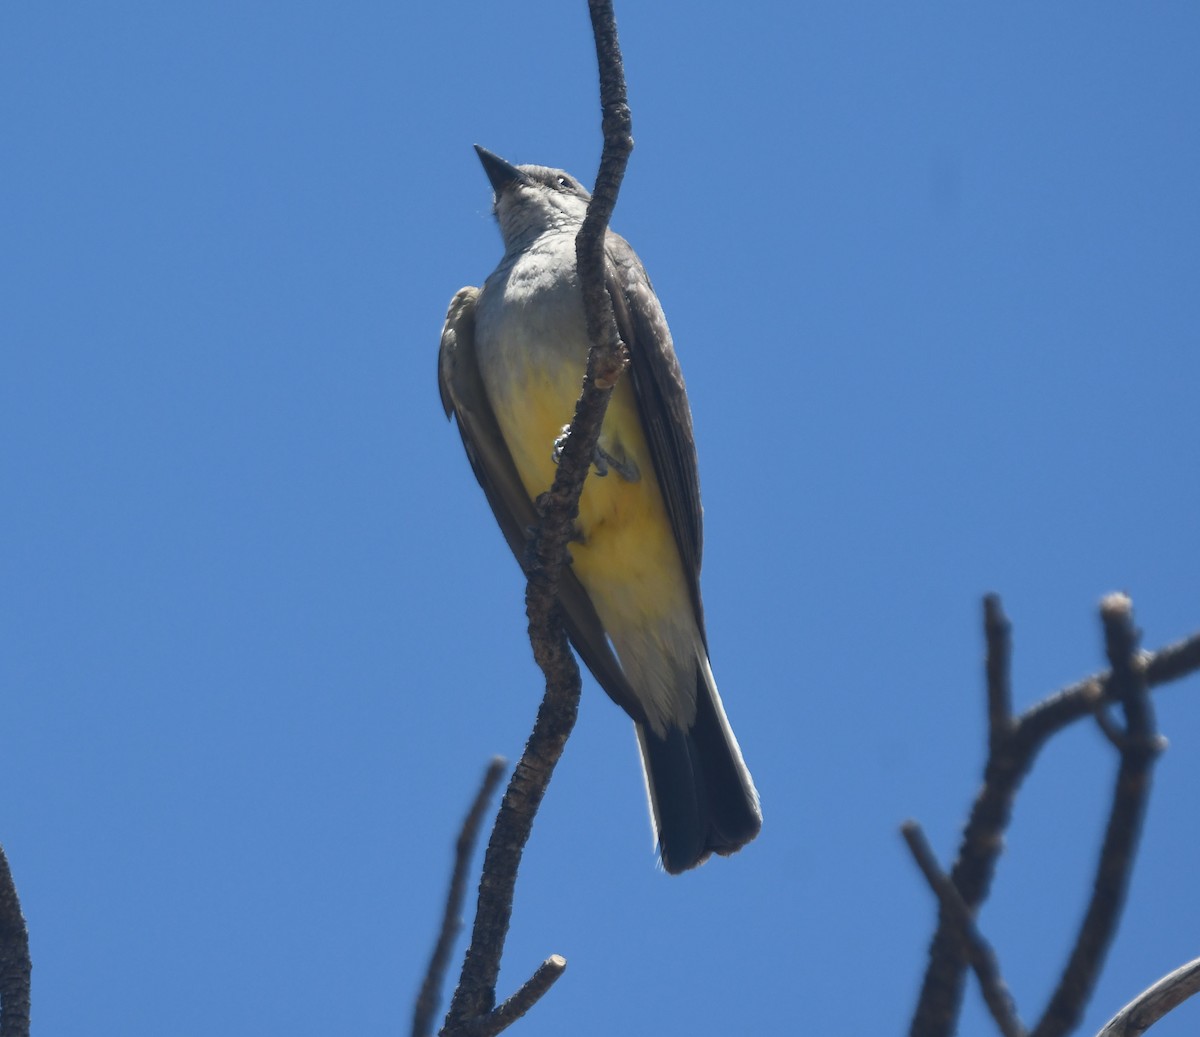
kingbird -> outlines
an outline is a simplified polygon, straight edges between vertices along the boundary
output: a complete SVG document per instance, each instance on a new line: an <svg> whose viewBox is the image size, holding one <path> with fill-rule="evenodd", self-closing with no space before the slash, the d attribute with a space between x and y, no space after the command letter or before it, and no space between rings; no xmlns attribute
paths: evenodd
<svg viewBox="0 0 1200 1037"><path fill-rule="evenodd" d="M758 795L724 710L710 667L700 591L702 516L692 422L684 384L663 311L640 260L624 239L609 231L605 243L607 287L631 362L610 400L579 511L559 594L570 639L604 691L634 719L662 865L669 874L691 869L713 854L729 855L757 836L762 824ZM472 468L518 561L525 556L528 532L537 519L532 501L551 486L560 442L580 391L589 348L574 245L591 197L586 189L565 171L534 165L514 166L482 147L475 146L494 191L494 211L504 243L504 256L482 288L464 287L452 298L439 348L439 389L446 414L455 416Z"/></svg>

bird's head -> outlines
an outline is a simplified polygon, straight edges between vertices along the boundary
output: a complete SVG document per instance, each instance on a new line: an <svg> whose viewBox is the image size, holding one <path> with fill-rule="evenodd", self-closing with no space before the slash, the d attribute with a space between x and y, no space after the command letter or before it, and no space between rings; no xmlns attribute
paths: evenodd
<svg viewBox="0 0 1200 1037"><path fill-rule="evenodd" d="M591 196L581 183L565 171L537 165L515 166L477 144L476 150L494 190L494 210L507 248L518 242L531 240L548 230L562 227L577 228L583 221Z"/></svg>

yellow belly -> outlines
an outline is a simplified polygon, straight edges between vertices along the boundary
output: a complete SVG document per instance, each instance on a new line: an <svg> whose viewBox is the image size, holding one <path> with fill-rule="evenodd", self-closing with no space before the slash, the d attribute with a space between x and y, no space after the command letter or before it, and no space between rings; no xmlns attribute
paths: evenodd
<svg viewBox="0 0 1200 1037"><path fill-rule="evenodd" d="M601 446L635 464L641 477L631 482L612 469L602 478L592 469L583 489L577 523L580 539L569 546L574 568L608 630L631 623L656 624L683 611L690 616L691 608L680 558L639 417L631 380L625 376L618 384L609 405L602 430ZM553 444L572 415L581 375L561 367L557 379L544 369L528 373L528 377L511 385L504 401L494 401L497 417L527 492L532 499L549 488L554 480Z"/></svg>

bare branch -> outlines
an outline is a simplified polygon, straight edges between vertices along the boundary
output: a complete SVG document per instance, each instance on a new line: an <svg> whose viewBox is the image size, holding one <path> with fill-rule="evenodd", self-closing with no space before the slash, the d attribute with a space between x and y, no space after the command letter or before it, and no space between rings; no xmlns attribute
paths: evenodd
<svg viewBox="0 0 1200 1037"><path fill-rule="evenodd" d="M607 390L615 384L628 362L621 344L613 308L606 289L604 244L607 230L633 146L631 113L628 104L622 61L611 0L589 0L600 78L600 93L604 147L591 203L576 242L576 255L591 349L587 382ZM585 455L589 460L593 453L589 449Z"/></svg>
<svg viewBox="0 0 1200 1037"><path fill-rule="evenodd" d="M1190 637L1144 657L1147 685L1151 688L1181 679L1200 670L1200 633Z"/></svg>
<svg viewBox="0 0 1200 1037"><path fill-rule="evenodd" d="M994 703L1007 692L998 687L1000 668L992 662L1002 651L1007 659L1009 635L1007 619L1003 621L1003 637L998 636L1001 625L993 620L1003 615L999 598L993 597L990 603L985 602L985 626L988 630L989 749L983 786L978 793L962 835L959 851L949 877L971 915L987 897L1016 793L1041 743L1031 742L1022 724L1026 715L1001 727L991 722L1001 710ZM922 988L910 1027L911 1037L947 1037L954 1032L968 963L949 915L940 911Z"/></svg>
<svg viewBox="0 0 1200 1037"><path fill-rule="evenodd" d="M1123 595L1110 595L1101 604L1107 654L1112 667L1110 685L1122 704L1126 725L1120 747L1121 759L1112 806L1090 900L1074 946L1060 980L1041 1020L1033 1030L1034 1037L1060 1037L1078 1026L1118 925L1128 888L1151 787L1151 773L1159 748L1143 665L1137 654L1138 631L1134 628L1131 601Z"/></svg>
<svg viewBox="0 0 1200 1037"><path fill-rule="evenodd" d="M591 347L582 391L566 441L560 455L553 487L537 499L539 520L526 561L526 608L533 654L546 679L546 691L533 731L506 791L486 853L472 938L443 1032L447 1034L491 1030L500 962L510 920L517 872L534 817L576 719L581 684L578 665L572 655L556 595L578 509L579 496L590 467L610 394L626 363L604 281L604 239L632 144L623 72L611 2L589 0L599 66L604 146L595 192L577 239L577 261ZM557 976L552 966L549 980L532 979L525 987L541 994Z"/></svg>
<svg viewBox="0 0 1200 1037"><path fill-rule="evenodd" d="M512 911L513 893L520 861L538 808L575 719L578 700L578 673L577 669L575 691L549 683L532 733L507 788L485 854L472 937L442 1034L470 1033L470 1028L492 1012L495 1002L495 988Z"/></svg>
<svg viewBox="0 0 1200 1037"><path fill-rule="evenodd" d="M1112 675L1105 673L1093 675L1053 694L1024 713L1021 718L1023 726L1028 729L1029 736L1044 740L1068 725L1091 713L1098 703L1114 703L1118 698L1109 686ZM1147 687L1153 689L1178 680L1200 671L1200 633L1151 653L1139 653L1139 658L1144 668Z"/></svg>
<svg viewBox="0 0 1200 1037"><path fill-rule="evenodd" d="M456 842L455 861L440 930L415 1007L411 1034L415 1037L429 1037L433 1031L433 1018L437 1010L449 956L462 925L461 915L469 867L485 810L503 775L507 763L502 757L495 757L489 764L480 787L462 826Z"/></svg>
<svg viewBox="0 0 1200 1037"><path fill-rule="evenodd" d="M31 964L27 929L15 885L6 855L0 846L0 1037L28 1037L30 1030Z"/></svg>
<svg viewBox="0 0 1200 1037"><path fill-rule="evenodd" d="M528 1012L566 970L566 960L561 956L552 954L513 995L489 1014L466 1025L463 1030L464 1037L493 1037L509 1027Z"/></svg>
<svg viewBox="0 0 1200 1037"><path fill-rule="evenodd" d="M1094 714L1104 703L1118 701L1121 695L1115 673L1094 675L1055 693L1022 713L1012 722L1007 737L991 740L983 782L964 828L950 878L968 909L974 913L987 897L1017 792L1047 739L1073 722ZM947 1037L954 1032L962 997L967 963L948 917L943 912L931 943L927 968L909 1032L915 1037ZM1133 654L1147 690L1200 671L1200 633L1154 653ZM998 713L992 703L993 689L989 678L989 719ZM998 599L990 608L1000 615ZM993 650L989 641L989 664Z"/></svg>
<svg viewBox="0 0 1200 1037"><path fill-rule="evenodd" d="M1172 972L1141 993L1114 1016L1099 1033L1096 1037L1139 1037L1155 1023L1173 1009L1200 991L1200 957Z"/></svg>
<svg viewBox="0 0 1200 1037"><path fill-rule="evenodd" d="M1010 732L1012 724L1012 712L1010 674L1011 652L1011 627L1005 615L998 595L990 594L984 597L984 623L986 646L986 668L989 735L989 745L996 743Z"/></svg>
<svg viewBox="0 0 1200 1037"><path fill-rule="evenodd" d="M939 901L941 911L948 915L960 938L965 953L979 981L987 1007L1004 1037L1025 1037L1026 1032L1019 1020L1011 994L1001 975L994 951L979 931L970 912L953 884L940 868L919 824L911 820L902 824L901 831L916 863Z"/></svg>

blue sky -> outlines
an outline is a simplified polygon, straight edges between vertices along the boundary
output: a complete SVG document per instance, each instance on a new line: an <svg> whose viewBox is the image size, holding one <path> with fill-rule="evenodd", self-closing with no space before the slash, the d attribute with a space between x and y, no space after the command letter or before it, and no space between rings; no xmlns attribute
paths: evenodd
<svg viewBox="0 0 1200 1037"><path fill-rule="evenodd" d="M0 17L0 438L0 685L5 699L1 829L32 931L38 1032L205 1033L390 1033L404 1027L437 923L454 834L488 757L518 755L540 692L524 633L521 580L438 404L434 359L446 303L461 284L479 284L501 255L487 183L470 145L593 177L600 146L593 53L584 4L6 4ZM1014 694L1022 707L1102 665L1096 602L1124 588L1153 648L1200 628L1199 478L1200 9L1193 4L746 4L618 6L637 144L614 221L644 258L672 325L694 409L706 513L705 599L715 674L763 797L766 829L746 852L676 879L655 870L631 725L593 684L528 850L501 986L507 994L549 953L567 956L568 973L522 1026L525 1033L753 1033L794 1027L847 1035L905 1031L935 911L896 831L913 815L946 861L979 778L984 744L979 597L1000 592L1015 626ZM1022 794L994 893L981 918L1028 1021L1050 991L1084 903L1116 761L1096 729L1083 724L1053 744ZM1161 761L1128 913L1082 1032L1199 950L1200 682L1155 696L1170 750ZM1196 1032L1200 1006L1184 1006L1156 1037ZM962 1032L990 1033L972 986Z"/></svg>

